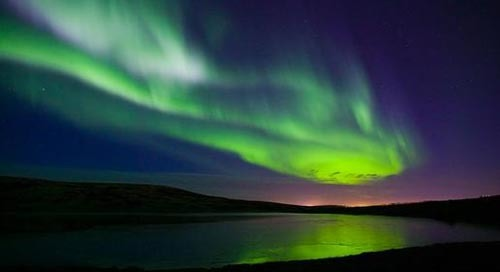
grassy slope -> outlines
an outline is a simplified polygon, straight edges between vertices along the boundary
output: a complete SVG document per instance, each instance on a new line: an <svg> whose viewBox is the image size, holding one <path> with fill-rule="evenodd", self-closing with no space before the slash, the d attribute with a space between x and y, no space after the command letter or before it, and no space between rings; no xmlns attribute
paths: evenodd
<svg viewBox="0 0 500 272"><path fill-rule="evenodd" d="M30 212L107 213L180 213L227 212L283 212L301 210L300 206L266 202L237 200L203 195L165 186L133 184L103 183L53 182L41 180L7 177L0 177L0 212Z"/></svg>
<svg viewBox="0 0 500 272"><path fill-rule="evenodd" d="M363 214L420 217L432 218L452 222L466 222L495 225L500 226L500 196L487 197L472 199L422 202L418 203L385 205L365 207L322 206L308 207L267 202L237 200L203 195L165 186L133 184L101 183L54 182L22 178L0 177L0 213L4 215L8 213L17 215L31 213L45 213L42 218L46 221L57 223L58 218L52 219L48 217L46 213L56 214L61 213L76 214L89 213L98 214L113 213L125 213L129 214L138 213L176 213L180 214L193 213L261 212L339 213L344 214ZM147 218L127 217L111 219L105 216L98 218L84 218L79 215L72 218L68 214L65 219L71 219L71 224L88 219L90 224L139 223L160 223L183 222L183 218L156 218L152 216ZM7 224L16 227L3 216L0 228ZM29 220L25 223L31 225Z"/></svg>
<svg viewBox="0 0 500 272"><path fill-rule="evenodd" d="M266 202L237 200L203 195L165 186L132 184L59 182L20 178L0 177L0 231L9 232L54 231L63 231L85 229L96 226L189 223L247 219L255 217L231 215L189 216L190 213L272 212L299 212L305 209L299 206Z"/></svg>

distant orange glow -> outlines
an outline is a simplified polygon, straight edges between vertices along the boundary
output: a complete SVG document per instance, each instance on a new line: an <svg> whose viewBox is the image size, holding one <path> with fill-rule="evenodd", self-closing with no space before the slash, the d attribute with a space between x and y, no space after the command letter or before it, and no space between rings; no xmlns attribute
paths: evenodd
<svg viewBox="0 0 500 272"><path fill-rule="evenodd" d="M288 195L282 198L271 198L273 197L259 199L257 200L269 201L305 206L320 206L337 205L353 207L358 207L380 205L384 205L408 203L427 201L434 201L454 199L473 198L481 196L481 195L440 196L432 197L417 196L399 197L395 197L384 195L380 196L368 195L359 195L349 195L330 197L321 196L317 197L310 195L311 198L301 198L295 199Z"/></svg>
<svg viewBox="0 0 500 272"><path fill-rule="evenodd" d="M357 203L348 204L347 206L355 207L359 207L368 206L374 205L374 204L363 202L355 202Z"/></svg>
<svg viewBox="0 0 500 272"><path fill-rule="evenodd" d="M301 203L297 203L300 205L305 206L314 206L325 205L325 204L321 202L323 201L315 200L308 200L310 201L305 201Z"/></svg>

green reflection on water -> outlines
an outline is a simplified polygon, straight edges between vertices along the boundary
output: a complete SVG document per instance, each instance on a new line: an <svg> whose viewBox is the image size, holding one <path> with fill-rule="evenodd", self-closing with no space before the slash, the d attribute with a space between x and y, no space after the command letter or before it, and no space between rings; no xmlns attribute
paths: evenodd
<svg viewBox="0 0 500 272"><path fill-rule="evenodd" d="M259 248L252 248L252 250L243 250L237 263L259 263L273 261L300 260L344 256L373 251L379 251L394 248L401 248L407 246L404 229L399 220L389 221L383 217L371 216L322 215L315 218L315 222L311 223L311 217L305 217L295 222L295 226L281 226L282 230L276 239L271 238L270 241L263 241ZM288 242L282 243L284 235L289 237Z"/></svg>

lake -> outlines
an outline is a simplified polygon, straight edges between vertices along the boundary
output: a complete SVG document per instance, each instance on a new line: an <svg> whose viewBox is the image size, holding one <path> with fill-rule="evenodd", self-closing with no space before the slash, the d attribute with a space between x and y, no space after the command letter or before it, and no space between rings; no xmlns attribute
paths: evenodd
<svg viewBox="0 0 500 272"><path fill-rule="evenodd" d="M350 255L366 252L447 242L500 240L500 230L465 224L456 224L452 225L433 220L395 217L373 216L290 214L275 214L267 216L240 215L240 220L234 220L235 216L231 216L232 220L212 222L137 226L102 227L85 230L62 232L28 233L2 234L0 243L1 265L39 265L43 266L64 265L80 265L106 267L115 266L121 267L134 266L150 269L221 266L227 264L310 259Z"/></svg>

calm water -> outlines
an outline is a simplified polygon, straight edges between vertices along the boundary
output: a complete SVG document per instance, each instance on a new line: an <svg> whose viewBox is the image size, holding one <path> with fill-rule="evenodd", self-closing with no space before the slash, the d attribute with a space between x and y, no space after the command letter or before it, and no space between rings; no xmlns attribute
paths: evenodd
<svg viewBox="0 0 500 272"><path fill-rule="evenodd" d="M107 267L112 266L137 266L150 269L210 266L217 266L233 263L253 263L270 261L308 259L358 254L363 252L455 241L479 241L500 240L500 230L478 227L464 224L450 225L432 220L374 216L324 215L276 215L262 218L249 218L245 220L217 222L125 227L105 227L81 231L58 233L9 234L1 237L0 250L1 265L31 264L36 265L86 265Z"/></svg>

